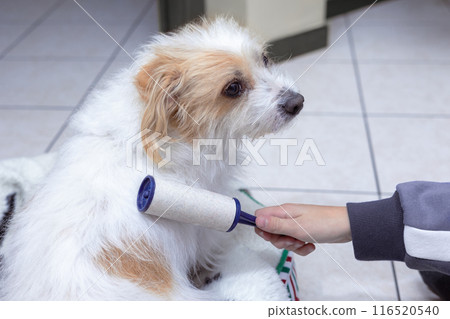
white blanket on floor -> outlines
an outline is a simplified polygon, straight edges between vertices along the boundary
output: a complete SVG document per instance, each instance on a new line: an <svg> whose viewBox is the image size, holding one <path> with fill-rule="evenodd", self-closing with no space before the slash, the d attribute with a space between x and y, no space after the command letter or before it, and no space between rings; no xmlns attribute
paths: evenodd
<svg viewBox="0 0 450 319"><path fill-rule="evenodd" d="M55 152L34 157L24 158L17 158L0 161L0 220L2 219L3 215L8 209L9 204L7 199L10 195L15 194L15 200L16 208L19 208L38 186L40 181L46 176L55 163L56 156Z"/></svg>

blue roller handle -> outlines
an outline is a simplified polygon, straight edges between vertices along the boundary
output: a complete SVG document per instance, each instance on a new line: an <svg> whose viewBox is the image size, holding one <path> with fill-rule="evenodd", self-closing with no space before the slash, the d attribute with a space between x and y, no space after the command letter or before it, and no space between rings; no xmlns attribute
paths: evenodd
<svg viewBox="0 0 450 319"><path fill-rule="evenodd" d="M256 226L256 217L241 210L241 206L239 200L235 198L233 198L236 204L236 213L235 218L233 223L227 232L229 232L233 230L236 226L239 223L251 226Z"/></svg>

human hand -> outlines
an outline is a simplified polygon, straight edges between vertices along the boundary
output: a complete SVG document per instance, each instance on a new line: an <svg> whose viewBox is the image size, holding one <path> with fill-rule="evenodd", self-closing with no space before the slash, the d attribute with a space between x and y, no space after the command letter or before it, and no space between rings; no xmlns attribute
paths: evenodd
<svg viewBox="0 0 450 319"><path fill-rule="evenodd" d="M315 247L313 242L320 243L342 243L351 241L351 234L348 213L346 207L309 205L301 204L282 204L284 205L263 208L255 211L257 228L254 231L264 239L271 242L276 247L290 250L300 255L305 256L314 251Z"/></svg>

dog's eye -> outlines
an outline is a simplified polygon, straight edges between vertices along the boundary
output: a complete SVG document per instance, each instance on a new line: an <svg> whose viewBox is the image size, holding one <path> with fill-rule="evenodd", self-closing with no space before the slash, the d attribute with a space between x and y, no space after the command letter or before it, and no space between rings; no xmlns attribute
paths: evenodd
<svg viewBox="0 0 450 319"><path fill-rule="evenodd" d="M269 65L269 58L264 54L263 53L262 57L265 68L266 67Z"/></svg>
<svg viewBox="0 0 450 319"><path fill-rule="evenodd" d="M238 81L233 81L225 88L224 93L226 96L234 98L239 96L242 94L243 90L241 83Z"/></svg>

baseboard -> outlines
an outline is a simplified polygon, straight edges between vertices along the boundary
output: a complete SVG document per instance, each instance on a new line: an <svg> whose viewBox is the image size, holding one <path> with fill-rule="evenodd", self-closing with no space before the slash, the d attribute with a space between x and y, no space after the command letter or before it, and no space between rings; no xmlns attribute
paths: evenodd
<svg viewBox="0 0 450 319"><path fill-rule="evenodd" d="M372 4L376 1L374 0L328 0L327 3L327 18L328 18L341 14ZM380 2L385 1L387 0L378 0L377 3Z"/></svg>
<svg viewBox="0 0 450 319"><path fill-rule="evenodd" d="M161 32L167 32L172 31L183 25L204 15L205 11L205 7L204 0L158 0L159 22L159 28Z"/></svg>
<svg viewBox="0 0 450 319"><path fill-rule="evenodd" d="M277 40L270 43L271 46L269 50L271 55L275 60L280 61L327 46L327 25L313 30ZM204 0L158 0L160 31L165 32L171 31L186 23L203 15L205 11L205 7Z"/></svg>
<svg viewBox="0 0 450 319"><path fill-rule="evenodd" d="M309 31L270 42L269 52L271 57L276 61L282 61L298 55L302 54L318 49L325 47L327 43L328 26L324 26L319 28Z"/></svg>

